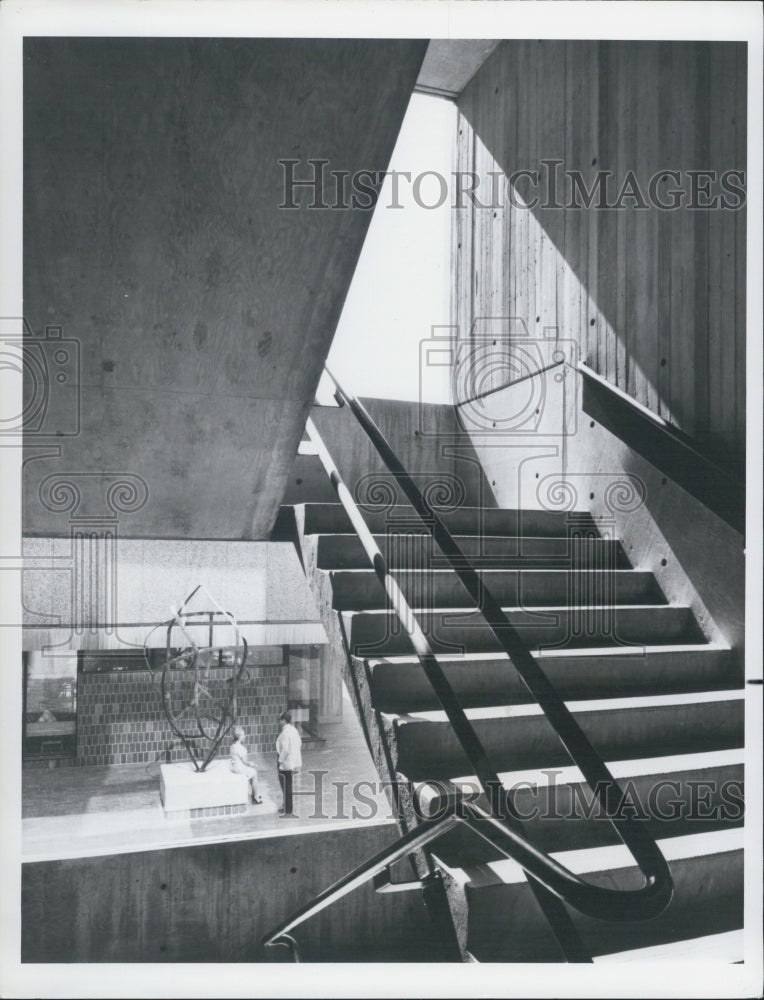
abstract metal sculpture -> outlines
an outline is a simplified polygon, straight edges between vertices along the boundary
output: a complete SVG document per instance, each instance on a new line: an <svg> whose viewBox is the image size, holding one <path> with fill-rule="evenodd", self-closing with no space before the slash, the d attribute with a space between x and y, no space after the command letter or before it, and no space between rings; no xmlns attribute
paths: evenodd
<svg viewBox="0 0 764 1000"><path fill-rule="evenodd" d="M159 676L163 709L172 731L183 744L196 771L203 772L215 757L223 740L235 724L238 710L238 690L249 679L246 669L248 647L234 616L221 608L201 583L189 594L170 619L154 627L145 639L143 651L146 664L155 680L158 673L150 659L150 637L160 628L166 628L166 654ZM216 681L225 686L224 695L215 697L211 690L211 667L222 667L231 662L232 670L230 676ZM200 591L204 593L212 609L192 611L187 607ZM173 645L174 630L179 632L186 645ZM195 640L190 633L195 632L198 640L202 629L206 634L206 645ZM229 642L218 641L227 631ZM198 740L203 741L204 749L199 753Z"/></svg>

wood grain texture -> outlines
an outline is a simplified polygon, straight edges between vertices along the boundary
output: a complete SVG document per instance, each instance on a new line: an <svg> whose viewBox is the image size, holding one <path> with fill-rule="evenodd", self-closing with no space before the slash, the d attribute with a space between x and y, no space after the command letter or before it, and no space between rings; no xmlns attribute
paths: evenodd
<svg viewBox="0 0 764 1000"><path fill-rule="evenodd" d="M535 328L556 327L559 339L572 338L592 369L694 438L711 457L740 467L744 455L745 207L690 208L691 171L716 171L700 204L725 195L718 179L724 171L745 170L746 47L739 43L504 41L484 65L459 99L457 160L461 169L501 169L507 178L519 170L545 171L543 161L560 160L556 208L552 197L531 211L508 203L499 211L471 206L457 213L455 320L464 338L476 317L517 316L533 335ZM578 171L590 191L600 171L609 171L606 204L623 206L604 208L573 204L564 171ZM654 203L672 204L672 189L684 192L681 207L663 210ZM660 171L679 171L679 177L656 181L651 197L650 181ZM542 203L548 193L540 179L536 192ZM639 187L633 197L628 178ZM534 192L518 184L521 194Z"/></svg>
<svg viewBox="0 0 764 1000"><path fill-rule="evenodd" d="M51 323L80 342L81 434L64 440L56 469L95 471L105 467L134 471L148 481L151 499L137 520L125 520L124 531L159 537L260 538L269 532L370 220L370 211L309 209L311 190L296 190L297 210L284 210L282 158L300 160L294 175L305 178L310 157L329 160L328 170L385 170L427 45L421 41L246 39L26 39L24 51L24 290L26 315L37 336ZM32 462L25 486L24 531L68 534L68 524L35 502L41 467ZM73 403L51 390L51 434Z"/></svg>

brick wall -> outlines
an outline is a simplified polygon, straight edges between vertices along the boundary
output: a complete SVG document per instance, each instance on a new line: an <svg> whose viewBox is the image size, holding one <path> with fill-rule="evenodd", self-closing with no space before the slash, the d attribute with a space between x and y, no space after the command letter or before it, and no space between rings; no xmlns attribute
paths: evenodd
<svg viewBox="0 0 764 1000"><path fill-rule="evenodd" d="M159 676L154 680L148 671L139 669L120 672L80 672L78 679L77 764L86 765L123 764L153 761L178 739L170 729L162 707ZM250 752L273 752L278 732L278 716L287 704L288 647L277 646L257 651L248 670L251 679L239 688L237 721L246 731L246 745ZM215 698L223 695L230 669L210 669L210 692ZM170 684L175 710L186 703L178 699L189 689L188 680L176 674ZM182 744L170 750L170 760L188 759ZM193 716L185 716L189 719L183 731L191 733L195 725Z"/></svg>

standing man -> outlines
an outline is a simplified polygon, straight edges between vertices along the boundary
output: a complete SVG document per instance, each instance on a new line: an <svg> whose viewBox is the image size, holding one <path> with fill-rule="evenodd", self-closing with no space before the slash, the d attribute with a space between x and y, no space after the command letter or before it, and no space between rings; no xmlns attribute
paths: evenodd
<svg viewBox="0 0 764 1000"><path fill-rule="evenodd" d="M299 771L302 765L301 750L301 738L298 731L291 721L291 714L288 710L279 716L279 727L280 731L276 746L278 758L278 773L283 795L283 805L282 810L279 814L280 818L297 816L293 810L293 779L295 772Z"/></svg>

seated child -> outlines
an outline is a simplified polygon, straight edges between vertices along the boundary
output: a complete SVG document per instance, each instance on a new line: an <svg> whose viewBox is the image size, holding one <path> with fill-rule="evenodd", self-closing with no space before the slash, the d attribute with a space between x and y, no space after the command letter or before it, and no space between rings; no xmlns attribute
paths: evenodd
<svg viewBox="0 0 764 1000"><path fill-rule="evenodd" d="M246 774L249 779L251 803L261 804L263 800L258 794L257 777L257 771L255 767L248 763L248 757L247 750L243 743L244 731L241 726L235 726L232 732L233 740L230 751L231 759L231 770L235 773Z"/></svg>

